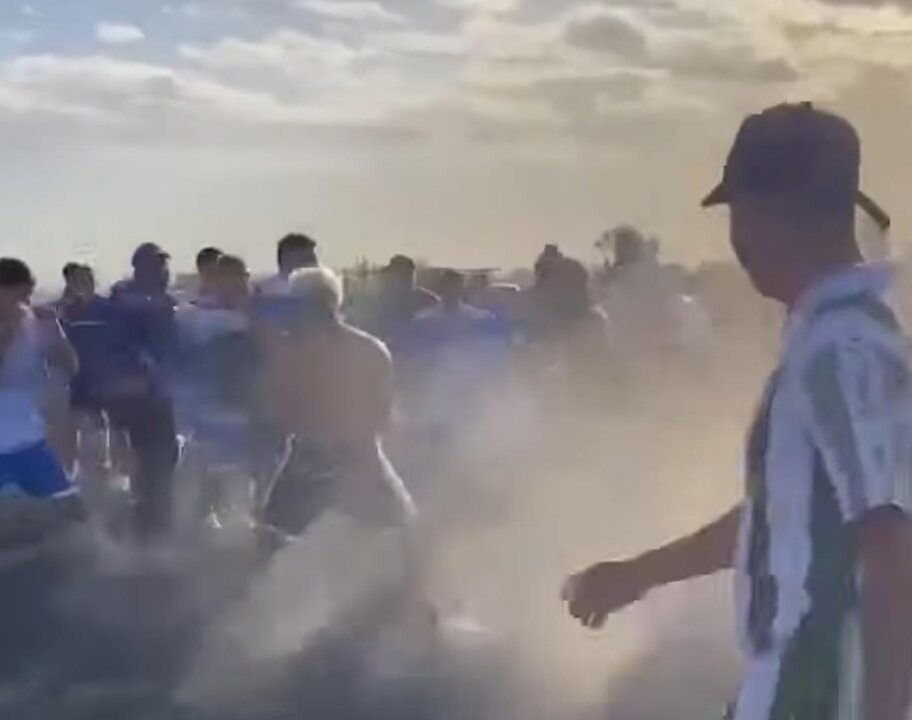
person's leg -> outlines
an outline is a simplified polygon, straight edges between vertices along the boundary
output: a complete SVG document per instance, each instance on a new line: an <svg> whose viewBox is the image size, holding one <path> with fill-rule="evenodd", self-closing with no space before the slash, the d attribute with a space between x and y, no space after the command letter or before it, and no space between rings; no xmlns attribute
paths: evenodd
<svg viewBox="0 0 912 720"><path fill-rule="evenodd" d="M263 562L267 561L281 548L304 535L307 530L331 504L334 478L330 473L321 474L314 472L310 462L309 448L297 441L288 451L267 490L259 521L260 548Z"/></svg>
<svg viewBox="0 0 912 720"><path fill-rule="evenodd" d="M136 531L140 538L147 539L166 533L170 527L173 477L178 458L178 445L172 408L169 398L155 395L132 397L118 403L115 412L117 425L124 427L129 438L134 464L134 470L131 476L131 487L136 504Z"/></svg>

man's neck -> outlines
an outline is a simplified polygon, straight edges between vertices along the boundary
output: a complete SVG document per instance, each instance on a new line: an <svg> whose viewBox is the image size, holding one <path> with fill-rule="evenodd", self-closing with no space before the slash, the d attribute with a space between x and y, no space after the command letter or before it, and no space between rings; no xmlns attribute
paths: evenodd
<svg viewBox="0 0 912 720"><path fill-rule="evenodd" d="M16 325L21 322L27 311L26 307L23 303L9 309L9 311L0 314L0 325L10 326L12 325Z"/></svg>
<svg viewBox="0 0 912 720"><path fill-rule="evenodd" d="M134 277L132 281L133 290L151 296L164 294L165 290L160 283L142 279L138 277Z"/></svg>
<svg viewBox="0 0 912 720"><path fill-rule="evenodd" d="M796 306L807 293L829 278L851 269L862 263L863 259L860 254L854 255L848 254L844 257L839 259L809 267L807 271L796 276L793 288L785 299L785 303L790 312L794 310Z"/></svg>

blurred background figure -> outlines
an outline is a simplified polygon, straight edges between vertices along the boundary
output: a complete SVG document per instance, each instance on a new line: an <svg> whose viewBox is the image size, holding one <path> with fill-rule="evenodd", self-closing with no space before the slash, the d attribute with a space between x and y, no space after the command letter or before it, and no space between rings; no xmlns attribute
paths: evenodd
<svg viewBox="0 0 912 720"><path fill-rule="evenodd" d="M215 295L218 271L218 263L223 254L222 250L210 246L199 251L196 257L195 265L197 272L197 284L194 301L199 302L205 302Z"/></svg>
<svg viewBox="0 0 912 720"><path fill-rule="evenodd" d="M308 236L300 233L291 233L282 238L278 243L276 256L278 269L278 273L257 285L256 293L265 296L280 296L288 294L288 284L290 276L295 270L316 267L320 265L317 250L317 242Z"/></svg>
<svg viewBox="0 0 912 720"><path fill-rule="evenodd" d="M614 349L619 354L633 360L654 360L671 352L692 353L700 357L707 354L712 332L709 317L695 298L687 294L685 271L660 263L658 239L647 238L633 226L618 226L605 235L613 250L614 264L607 263L599 290L603 306L610 322Z"/></svg>
<svg viewBox="0 0 912 720"><path fill-rule="evenodd" d="M66 465L77 474L90 500L100 500L111 471L111 440L105 408L107 384L110 380L114 348L111 307L107 300L97 293L94 272L90 266L77 263L69 263L63 269L65 288L57 307L58 316L64 330L78 357L80 368L69 384L69 417L66 449L61 452ZM124 445L115 441L116 447L123 453Z"/></svg>
<svg viewBox="0 0 912 720"><path fill-rule="evenodd" d="M106 404L112 425L128 435L134 465L130 479L131 490L135 499L135 528L139 538L149 540L163 537L171 530L173 476L179 453L173 398L172 377L177 350L175 315L176 302L168 291L170 279L170 255L156 244L146 243L137 247L132 259L133 275L112 288L110 299L115 325L112 360L115 364L106 384Z"/></svg>
<svg viewBox="0 0 912 720"><path fill-rule="evenodd" d="M220 255L211 277L211 296L206 304L189 305L179 309L177 319L182 347L182 383L186 389L182 394L186 408L180 413L187 447L184 475L189 484L200 489L200 506L211 528L219 530L225 523L225 515L234 509L252 513L252 418L259 354L249 312L249 273L243 259L230 255ZM235 497L247 507L234 507L232 501Z"/></svg>
<svg viewBox="0 0 912 720"><path fill-rule="evenodd" d="M379 273L376 291L372 297L367 298L352 320L357 324L389 344L394 353L403 334L417 315L438 305L439 299L435 294L418 284L417 265L413 259L404 255L395 255Z"/></svg>

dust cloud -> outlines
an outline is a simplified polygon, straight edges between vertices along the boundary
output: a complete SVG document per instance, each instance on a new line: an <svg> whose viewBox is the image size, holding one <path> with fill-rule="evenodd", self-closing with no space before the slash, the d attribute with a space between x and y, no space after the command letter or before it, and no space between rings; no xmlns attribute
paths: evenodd
<svg viewBox="0 0 912 720"><path fill-rule="evenodd" d="M400 568L400 537L372 534L340 516L326 515L300 544L284 549L269 567L256 569L248 537L238 529L216 542L160 549L150 556L81 535L56 540L53 552L8 560L0 618L6 682L0 689L0 713L16 717L258 720L394 718L569 720L716 717L733 695L737 675L727 576L664 591L611 620L600 634L576 627L559 601L564 576L596 560L636 553L691 529L727 510L740 492L742 434L769 361L769 344L737 333L721 340L712 355L696 363L670 357L606 368L601 382L546 382L526 371L485 388L479 401L483 409L461 436L427 439L406 423L390 437L389 449L423 511L417 534L425 557L427 589L437 616L409 606L390 612L383 601Z"/></svg>

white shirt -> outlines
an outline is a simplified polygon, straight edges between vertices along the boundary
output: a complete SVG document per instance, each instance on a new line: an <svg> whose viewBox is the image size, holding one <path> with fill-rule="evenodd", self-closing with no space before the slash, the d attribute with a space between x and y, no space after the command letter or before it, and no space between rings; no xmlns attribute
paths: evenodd
<svg viewBox="0 0 912 720"><path fill-rule="evenodd" d="M45 439L46 433L44 417L41 411L42 395L47 382L46 343L42 335L40 323L28 310L20 328L0 364L0 454L6 454L24 449Z"/></svg>
<svg viewBox="0 0 912 720"><path fill-rule="evenodd" d="M256 292L261 295L269 297L272 296L285 296L290 294L290 284L288 276L281 274L276 274L262 281L256 285Z"/></svg>
<svg viewBox="0 0 912 720"><path fill-rule="evenodd" d="M241 311L200 303L179 305L176 311L176 323L182 338L188 341L193 345L203 345L220 336L231 333L244 332L248 329L249 323L245 314Z"/></svg>

